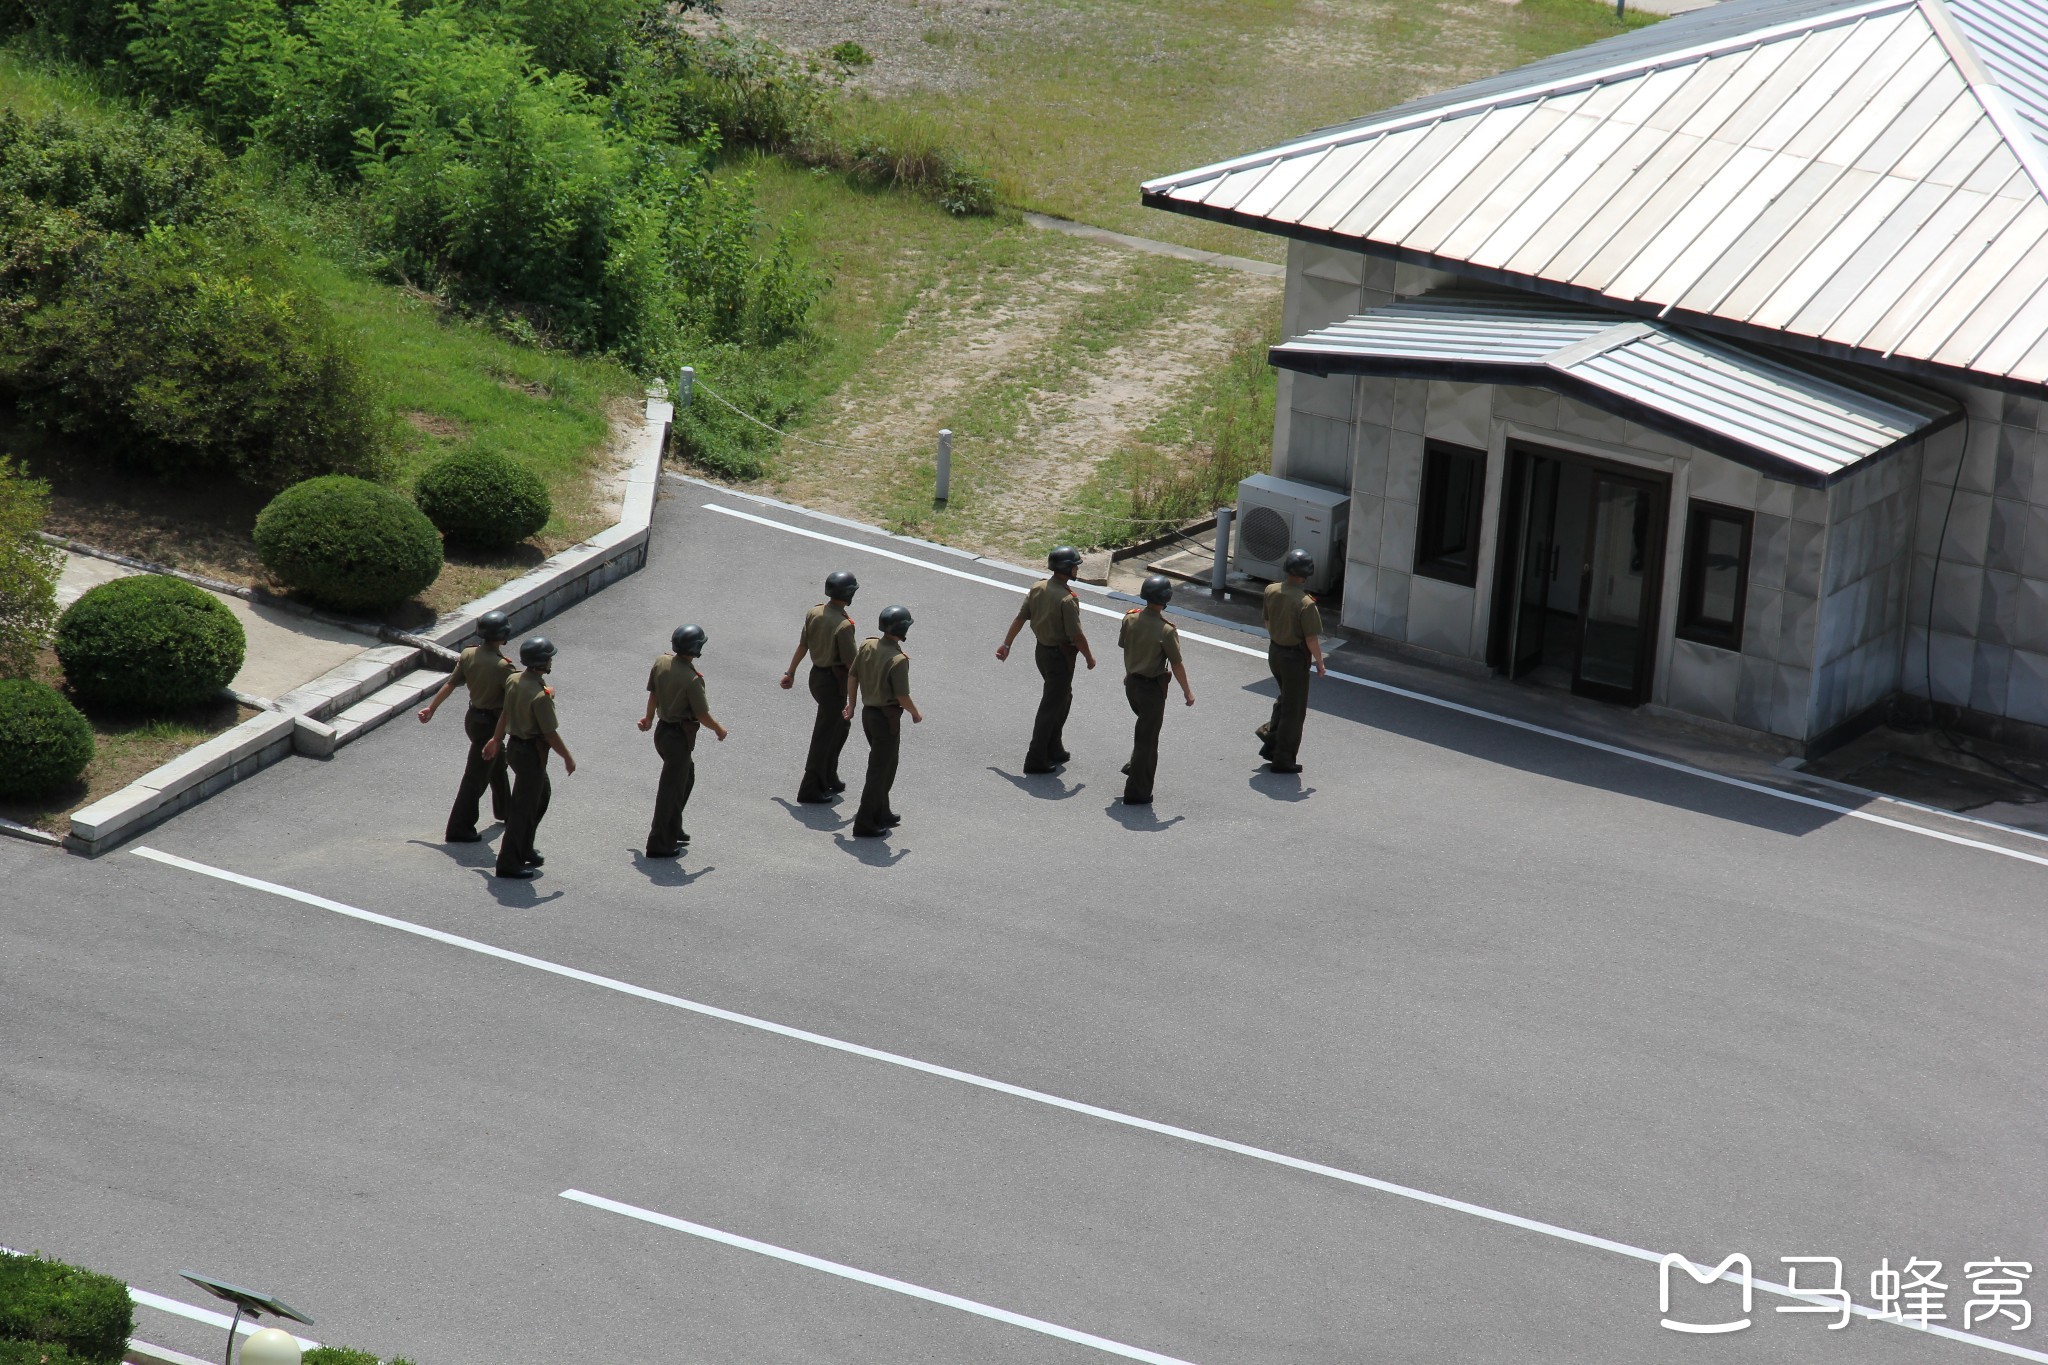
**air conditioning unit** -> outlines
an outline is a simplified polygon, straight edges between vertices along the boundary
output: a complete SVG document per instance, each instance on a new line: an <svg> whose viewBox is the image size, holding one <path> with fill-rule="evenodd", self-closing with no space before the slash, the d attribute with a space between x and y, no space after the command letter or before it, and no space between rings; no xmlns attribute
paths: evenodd
<svg viewBox="0 0 2048 1365"><path fill-rule="evenodd" d="M1232 565L1237 572L1273 582L1285 577L1281 562L1292 549L1304 549L1316 559L1316 571L1307 582L1310 592L1326 592L1341 571L1349 519L1349 496L1313 485L1283 479L1267 474L1255 474L1239 482Z"/></svg>

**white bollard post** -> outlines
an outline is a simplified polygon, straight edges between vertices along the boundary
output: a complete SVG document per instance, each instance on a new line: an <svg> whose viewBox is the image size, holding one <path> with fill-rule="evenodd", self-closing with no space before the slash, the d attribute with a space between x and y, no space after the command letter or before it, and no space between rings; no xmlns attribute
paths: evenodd
<svg viewBox="0 0 2048 1365"><path fill-rule="evenodd" d="M938 434L936 486L935 502L945 504L949 501L952 445L952 431L942 428Z"/></svg>
<svg viewBox="0 0 2048 1365"><path fill-rule="evenodd" d="M694 367L685 365L680 369L674 408L679 412L688 406L691 398L695 374Z"/></svg>
<svg viewBox="0 0 2048 1365"><path fill-rule="evenodd" d="M1224 507L1216 510L1216 529L1214 555L1211 578L1211 592L1213 597L1220 599L1226 597L1230 533L1234 515L1234 508Z"/></svg>

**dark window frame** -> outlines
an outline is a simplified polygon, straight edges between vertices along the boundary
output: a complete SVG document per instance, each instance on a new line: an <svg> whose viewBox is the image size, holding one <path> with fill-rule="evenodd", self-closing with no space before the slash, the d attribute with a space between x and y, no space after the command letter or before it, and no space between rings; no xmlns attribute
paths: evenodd
<svg viewBox="0 0 2048 1365"><path fill-rule="evenodd" d="M1418 503L1418 519L1412 566L1414 574L1467 587L1476 587L1484 523L1483 516L1489 456L1486 450L1435 440L1425 440ZM1438 505L1446 479L1438 472L1447 468L1449 462L1459 462L1472 468L1473 490L1465 518L1464 544L1469 547L1469 562L1460 562L1437 535L1442 523L1443 509Z"/></svg>
<svg viewBox="0 0 2048 1365"><path fill-rule="evenodd" d="M1752 552L1755 515L1751 510L1697 499L1688 500L1675 634L1681 639L1739 652L1743 633ZM1713 621L1702 615L1706 575L1707 524L1715 521L1735 523L1741 531L1732 622Z"/></svg>

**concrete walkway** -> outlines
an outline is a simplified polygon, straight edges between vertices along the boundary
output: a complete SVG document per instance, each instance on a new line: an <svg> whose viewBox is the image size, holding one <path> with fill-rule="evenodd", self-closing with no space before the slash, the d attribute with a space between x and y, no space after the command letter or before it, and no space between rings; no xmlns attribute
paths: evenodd
<svg viewBox="0 0 2048 1365"><path fill-rule="evenodd" d="M243 624L248 639L244 666L230 685L237 691L272 700L318 677L379 641L367 635L222 594L215 594ZM66 551L57 594L60 607L67 607L91 588L136 573L123 565Z"/></svg>

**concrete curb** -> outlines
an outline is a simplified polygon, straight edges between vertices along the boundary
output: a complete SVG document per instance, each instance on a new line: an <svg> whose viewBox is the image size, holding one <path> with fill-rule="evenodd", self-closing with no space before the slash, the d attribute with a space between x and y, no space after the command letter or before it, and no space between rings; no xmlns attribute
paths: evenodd
<svg viewBox="0 0 2048 1365"><path fill-rule="evenodd" d="M552 557L527 574L441 618L421 636L400 636L401 643L371 647L324 675L276 699L268 709L162 765L126 787L73 814L64 847L87 856L98 855L293 753L322 758L418 704L446 681L448 652L474 635L476 618L489 610L505 611L517 634L644 566L667 429L674 415L671 404L650 397L628 475L620 520L586 541Z"/></svg>

